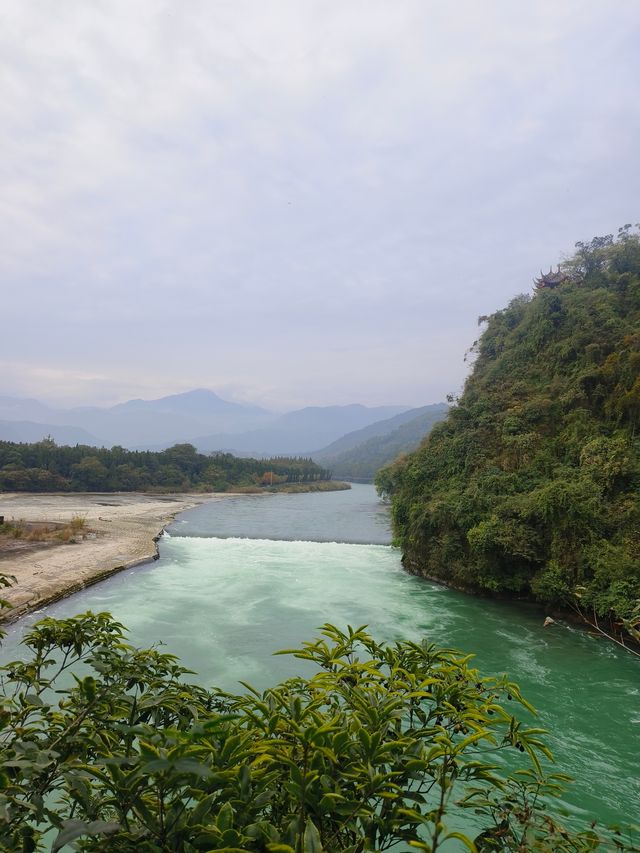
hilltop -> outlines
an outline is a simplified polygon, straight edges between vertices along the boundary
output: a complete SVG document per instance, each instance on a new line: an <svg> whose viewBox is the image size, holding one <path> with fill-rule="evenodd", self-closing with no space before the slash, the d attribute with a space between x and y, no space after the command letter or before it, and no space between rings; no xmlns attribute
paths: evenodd
<svg viewBox="0 0 640 853"><path fill-rule="evenodd" d="M476 360L461 397L414 454L383 469L377 479L378 489L391 495L395 535L404 552L404 565L411 571L473 591L529 598L554 606L572 606L595 625L603 619L614 631L621 621L633 622L640 598L640 436L640 238L626 225L615 240L611 235L578 245L576 255L562 264L559 273L532 295L517 296L506 308L480 320L486 329L474 346Z"/></svg>

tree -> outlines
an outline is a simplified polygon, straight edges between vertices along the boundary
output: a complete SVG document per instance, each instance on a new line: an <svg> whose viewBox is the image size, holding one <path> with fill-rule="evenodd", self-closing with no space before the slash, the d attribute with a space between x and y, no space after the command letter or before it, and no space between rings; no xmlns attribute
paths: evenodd
<svg viewBox="0 0 640 853"><path fill-rule="evenodd" d="M0 844L4 850L42 850L46 830L55 829L54 852L71 843L86 851L272 851L276 853L354 853L386 850L398 844L433 853L448 841L472 851L585 851L597 848L600 839L593 829L574 834L560 828L538 798L556 793L561 776L545 778L540 760L550 756L538 729L520 722L507 708L533 711L508 679L482 678L465 654L424 643L377 644L363 629L341 631L327 624L320 639L288 653L317 665L312 678L293 678L264 692L233 695L188 684L177 659L156 649L138 650L124 643L123 628L106 614L88 613L67 620L44 619L24 638L32 658L2 667L4 693L1 738ZM482 822L473 839L446 827L452 814L471 809ZM513 772L498 768L492 757L498 752L511 753ZM616 849L635 850L616 835ZM515 759L525 759L528 766L518 771Z"/></svg>
<svg viewBox="0 0 640 853"><path fill-rule="evenodd" d="M71 467L74 484L82 489L89 490L98 490L105 489L108 485L109 472L96 456L85 456L81 461Z"/></svg>

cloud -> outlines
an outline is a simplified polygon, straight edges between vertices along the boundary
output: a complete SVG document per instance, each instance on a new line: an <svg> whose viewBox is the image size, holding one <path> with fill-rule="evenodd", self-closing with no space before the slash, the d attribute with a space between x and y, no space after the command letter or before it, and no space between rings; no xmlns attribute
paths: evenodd
<svg viewBox="0 0 640 853"><path fill-rule="evenodd" d="M29 393L68 394L78 369L105 379L76 381L77 394L88 401L110 389L116 398L194 387L252 389L253 399L299 402L430 402L464 380L463 352L475 335L475 320L529 286L531 274L570 250L573 242L636 220L640 179L636 165L640 105L634 93L640 16L634 0L621 0L614 11L596 2L460 2L453 6L420 0L248 2L25 3L7 0L0 12L0 130L2 137L0 223L4 326L0 354L29 376ZM43 363L63 376L39 379L28 370Z"/></svg>

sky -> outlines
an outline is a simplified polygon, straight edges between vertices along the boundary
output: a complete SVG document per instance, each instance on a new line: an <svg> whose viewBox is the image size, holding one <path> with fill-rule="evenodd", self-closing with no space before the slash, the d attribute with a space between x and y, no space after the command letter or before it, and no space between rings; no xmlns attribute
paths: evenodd
<svg viewBox="0 0 640 853"><path fill-rule="evenodd" d="M464 355L478 335L477 317L503 308L514 295L531 290L533 276L570 254L575 243L640 220L640 97L640 4L635 0L529 0L457 0L453 4L426 0L66 0L2 0L0 15L0 392L61 404L110 404L134 397L151 398L200 387L276 410L345 403L423 405L459 391L469 368Z"/></svg>

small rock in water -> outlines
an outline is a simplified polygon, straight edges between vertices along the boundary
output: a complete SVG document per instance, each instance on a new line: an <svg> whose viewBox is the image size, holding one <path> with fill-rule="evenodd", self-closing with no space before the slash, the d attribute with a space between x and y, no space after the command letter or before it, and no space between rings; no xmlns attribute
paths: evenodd
<svg viewBox="0 0 640 853"><path fill-rule="evenodd" d="M555 624L555 620L549 616L547 616L544 621L543 626L544 627L546 628L550 626Z"/></svg>

